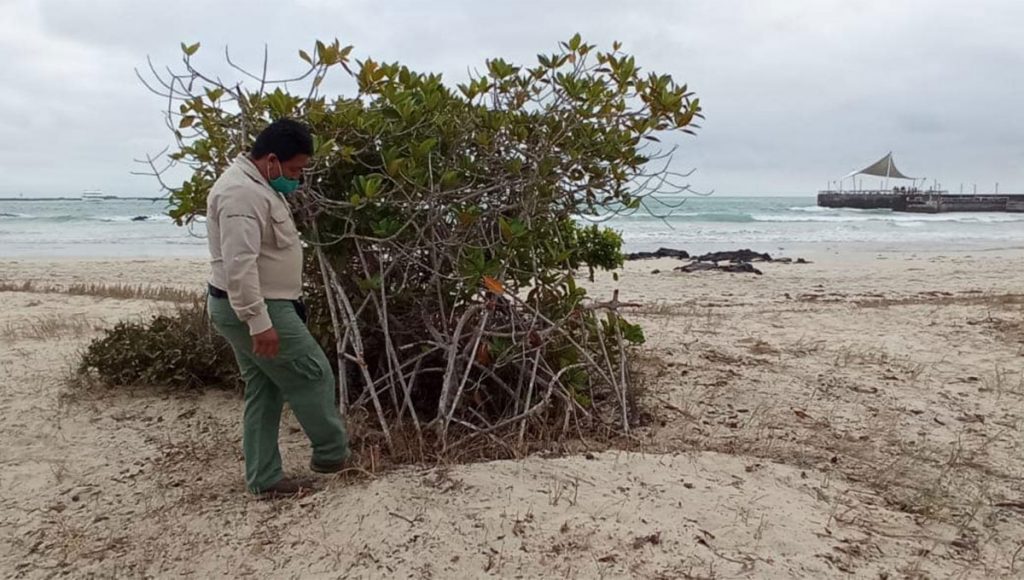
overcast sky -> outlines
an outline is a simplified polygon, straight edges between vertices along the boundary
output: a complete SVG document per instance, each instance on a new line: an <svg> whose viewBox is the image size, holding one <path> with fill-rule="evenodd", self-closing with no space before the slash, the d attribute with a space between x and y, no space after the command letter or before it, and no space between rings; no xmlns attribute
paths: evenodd
<svg viewBox="0 0 1024 580"><path fill-rule="evenodd" d="M353 56L405 62L416 70L440 72L453 84L492 55L530 64L538 52L548 52L576 32L604 48L619 39L645 69L673 75L699 94L707 117L697 137L680 138L676 169L697 168L692 185L721 194L810 194L851 170L865 166L892 149L903 173L937 179L952 191L978 182L980 192L999 182L1001 191L1024 191L1024 33L1024 2L1017 0L835 0L491 1L278 0L272 1L0 0L5 26L0 41L0 195L77 195L88 187L119 195L154 195L158 190L153 180L131 175L133 159L170 143L158 98L145 91L133 73L150 54L158 64L176 64L180 41L201 42L200 62L216 68L226 44L240 61L259 63L264 43L270 46L272 69L283 74L297 69L296 51L324 38L356 45Z"/></svg>

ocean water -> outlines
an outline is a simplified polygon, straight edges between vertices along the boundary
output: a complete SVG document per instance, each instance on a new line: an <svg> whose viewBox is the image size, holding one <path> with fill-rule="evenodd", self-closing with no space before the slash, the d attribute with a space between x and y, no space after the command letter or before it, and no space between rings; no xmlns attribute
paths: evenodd
<svg viewBox="0 0 1024 580"><path fill-rule="evenodd" d="M176 226L166 214L166 201L134 199L90 201L72 200L0 200L0 257L23 258L93 257L98 258L141 257L203 257L206 253L205 229L201 224L193 233L186 228ZM139 217L145 217L145 221L132 221Z"/></svg>
<svg viewBox="0 0 1024 580"><path fill-rule="evenodd" d="M836 209L817 207L815 196L774 197L740 197L710 196L653 200L644 211L611 219L609 225L621 231L627 246L634 251L670 247L702 252L747 248L761 251L789 253L800 252L850 252L859 251L889 253L928 251L988 250L1024 247L1024 213L971 212L934 214L897 213L887 210Z"/></svg>
<svg viewBox="0 0 1024 580"><path fill-rule="evenodd" d="M979 250L1024 247L1024 214L994 213L953 213L930 215L895 213L885 210L826 209L817 207L813 196L785 197L692 197L651 199L646 209L631 214L612 217L603 223L622 232L627 251L652 250L662 246L701 252L744 248L785 254L856 251L889 252ZM93 201L69 200L0 200L0 258L90 257L101 258L136 257L202 257L206 256L205 227L200 223L189 229L176 226L165 214L165 201L127 200ZM145 220L133 221L143 215Z"/></svg>

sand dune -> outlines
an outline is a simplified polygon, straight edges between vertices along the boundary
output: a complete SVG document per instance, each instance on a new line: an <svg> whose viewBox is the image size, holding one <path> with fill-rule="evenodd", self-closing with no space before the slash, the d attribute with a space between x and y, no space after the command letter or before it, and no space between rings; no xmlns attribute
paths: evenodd
<svg viewBox="0 0 1024 580"><path fill-rule="evenodd" d="M86 576L227 576L413 578L831 578L1023 577L1024 563L1024 253L1005 251L974 254L812 256L812 265L765 264L764 275L672 272L672 261L631 262L618 284L605 275L591 286L600 299L619 287L622 299L636 302L649 339L645 348L646 420L634 451L596 449L579 455L439 467L408 468L355 482L324 478L321 490L297 501L255 502L244 493L241 479L240 402L234 393L214 392L184 396L150 390L68 397L65 379L78 351L102 326L169 307L166 302L5 290L0 318L0 546L0 569L5 577ZM201 288L206 270L200 261L130 261L4 262L0 282L10 287L28 280L54 290L81 283L145 284ZM302 474L308 457L303 436L288 415L282 443L288 469Z"/></svg>

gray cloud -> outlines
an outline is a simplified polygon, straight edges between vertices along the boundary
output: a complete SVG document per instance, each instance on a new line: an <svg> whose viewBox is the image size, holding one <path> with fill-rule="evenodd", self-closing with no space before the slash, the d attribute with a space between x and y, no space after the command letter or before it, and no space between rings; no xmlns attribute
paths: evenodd
<svg viewBox="0 0 1024 580"><path fill-rule="evenodd" d="M1024 20L1024 4L1014 0L965 1L715 0L628 2L586 1L541 2L280 0L276 2L186 0L160 4L125 0L6 0L0 4L10 25L0 39L4 83L0 83L0 170L5 175L0 194L75 194L88 186L119 194L155 193L154 182L129 175L134 157L161 149L169 140L160 116L161 106L134 78L133 67L144 66L147 54L163 65L177 62L179 41L202 41L202 61L226 74L220 51L228 44L236 57L255 66L268 44L273 72L284 75L296 64L295 52L322 37L356 45L356 55L400 61L418 69L441 72L453 82L492 55L525 62L579 31L589 40L605 46L620 39L645 68L668 73L689 84L701 98L708 116L697 138L672 137L670 143L679 145L676 169L697 168L693 185L725 194L811 193L829 181L893 149L905 172L937 178L953 190L961 183L1001 181L1001 189L1024 190L1023 146L1024 118L1018 111L1024 88L1014 77L1024 64L1024 39L1015 27ZM349 85L339 80L332 88L345 91Z"/></svg>

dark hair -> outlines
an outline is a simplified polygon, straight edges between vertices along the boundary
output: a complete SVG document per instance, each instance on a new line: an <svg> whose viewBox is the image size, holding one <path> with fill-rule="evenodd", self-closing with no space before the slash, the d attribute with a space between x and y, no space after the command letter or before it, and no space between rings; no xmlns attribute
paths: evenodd
<svg viewBox="0 0 1024 580"><path fill-rule="evenodd" d="M253 159L259 159L272 153L282 162L288 161L300 154L313 155L313 139L309 128L304 124L294 120L285 118L275 121L269 125L258 135L252 148L251 155Z"/></svg>

